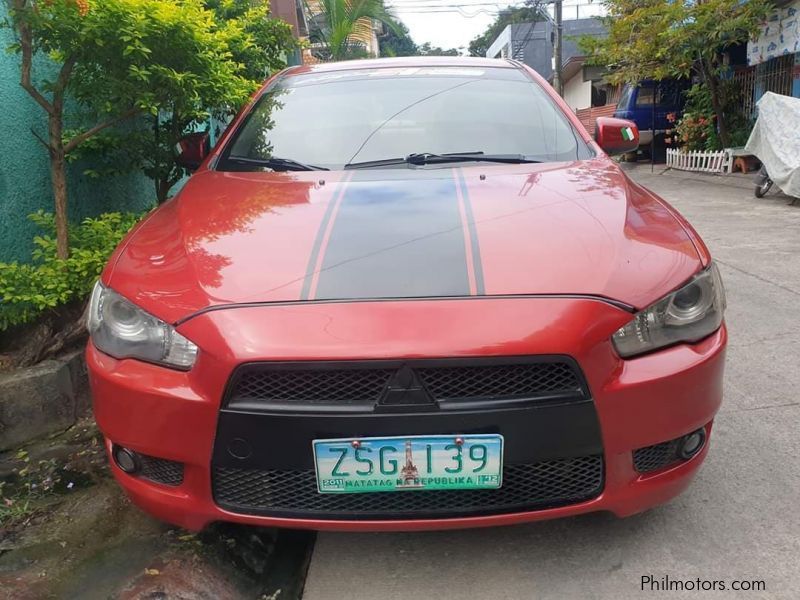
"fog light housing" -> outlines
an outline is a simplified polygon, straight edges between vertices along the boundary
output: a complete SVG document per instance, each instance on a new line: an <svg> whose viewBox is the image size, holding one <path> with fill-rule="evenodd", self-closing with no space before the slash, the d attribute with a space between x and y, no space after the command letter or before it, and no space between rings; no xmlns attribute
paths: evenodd
<svg viewBox="0 0 800 600"><path fill-rule="evenodd" d="M681 442L678 451L679 457L685 460L693 457L704 447L706 436L705 429L701 428L685 436Z"/></svg>
<svg viewBox="0 0 800 600"><path fill-rule="evenodd" d="M129 449L119 446L114 446L112 450L112 454L114 461L119 468L126 473L133 474L137 472L141 469L141 462L137 453Z"/></svg>

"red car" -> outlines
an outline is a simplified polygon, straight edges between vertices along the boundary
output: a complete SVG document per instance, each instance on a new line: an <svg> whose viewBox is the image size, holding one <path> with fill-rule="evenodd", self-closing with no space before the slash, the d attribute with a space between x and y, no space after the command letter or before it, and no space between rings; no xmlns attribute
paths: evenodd
<svg viewBox="0 0 800 600"><path fill-rule="evenodd" d="M599 119L594 139L540 76L516 61L441 58L372 60L289 68L266 82L211 152L188 138L181 160L198 168L179 194L150 215L119 245L91 298L87 355L97 422L105 437L114 475L136 504L163 520L197 531L213 521L331 530L415 530L500 525L599 511L627 516L664 502L684 491L706 455L713 419L721 401L726 336L723 283L708 251L692 227L667 203L629 179L609 156L638 146L636 126L618 119Z"/></svg>

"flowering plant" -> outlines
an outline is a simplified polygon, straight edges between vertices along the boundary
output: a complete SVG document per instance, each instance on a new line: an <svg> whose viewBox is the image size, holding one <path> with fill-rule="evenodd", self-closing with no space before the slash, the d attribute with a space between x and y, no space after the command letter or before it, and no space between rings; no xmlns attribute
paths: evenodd
<svg viewBox="0 0 800 600"><path fill-rule="evenodd" d="M711 96L706 86L695 84L688 90L685 111L680 118L674 113L667 114L667 120L673 127L665 132L665 142L673 147L682 147L689 151L713 151L722 149L722 144L719 137L715 112L712 105ZM741 112L741 91L735 81L725 81L722 86L723 109L727 117L729 139L731 146L743 146L753 125Z"/></svg>
<svg viewBox="0 0 800 600"><path fill-rule="evenodd" d="M715 116L699 113L692 113L686 112L678 122L672 135L672 139L689 150L703 150L707 148L710 140L716 139L716 135Z"/></svg>

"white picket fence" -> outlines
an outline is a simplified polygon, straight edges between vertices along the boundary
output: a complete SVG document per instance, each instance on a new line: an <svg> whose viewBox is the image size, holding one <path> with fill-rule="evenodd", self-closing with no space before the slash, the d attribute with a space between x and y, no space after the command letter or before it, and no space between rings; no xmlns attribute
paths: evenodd
<svg viewBox="0 0 800 600"><path fill-rule="evenodd" d="M667 158L666 162L667 168L671 168L681 170L712 173L732 173L733 157L729 149L709 152L705 151L689 151L685 152L678 149L667 149Z"/></svg>

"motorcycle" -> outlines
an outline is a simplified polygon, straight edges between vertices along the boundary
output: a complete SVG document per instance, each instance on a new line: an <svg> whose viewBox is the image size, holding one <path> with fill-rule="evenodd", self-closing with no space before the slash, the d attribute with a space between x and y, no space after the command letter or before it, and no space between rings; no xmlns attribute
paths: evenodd
<svg viewBox="0 0 800 600"><path fill-rule="evenodd" d="M768 173L763 163L756 177L756 180L754 194L756 198L763 198L768 192L772 188L773 182Z"/></svg>
<svg viewBox="0 0 800 600"><path fill-rule="evenodd" d="M796 134L800 121L800 99L767 91L757 103L758 117L744 150L758 158L762 165L756 177L754 193L757 198L762 198L774 185L787 195L796 199L800 198L800 136Z"/></svg>

